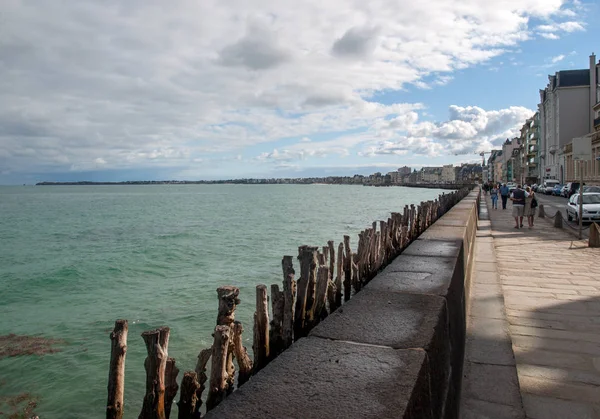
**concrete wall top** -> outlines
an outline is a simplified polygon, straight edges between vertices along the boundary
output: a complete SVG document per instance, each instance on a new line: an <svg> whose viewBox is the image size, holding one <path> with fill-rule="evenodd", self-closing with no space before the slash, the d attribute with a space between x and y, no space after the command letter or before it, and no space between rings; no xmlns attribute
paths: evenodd
<svg viewBox="0 0 600 419"><path fill-rule="evenodd" d="M470 277L468 269L477 221L477 188L428 229L357 294L313 329L308 337L298 341L208 414L206 418L322 418L326 417L363 418L458 418L458 410L465 336L465 291Z"/></svg>

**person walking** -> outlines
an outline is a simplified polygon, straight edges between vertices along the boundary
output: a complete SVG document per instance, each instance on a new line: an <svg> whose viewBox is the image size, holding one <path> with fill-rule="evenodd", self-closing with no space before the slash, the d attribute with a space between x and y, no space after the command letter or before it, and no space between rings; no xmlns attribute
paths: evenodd
<svg viewBox="0 0 600 419"><path fill-rule="evenodd" d="M499 191L496 185L492 185L492 188L490 192L491 199L492 203L492 207L493 209L497 209L497 203Z"/></svg>
<svg viewBox="0 0 600 419"><path fill-rule="evenodd" d="M509 189L505 182L499 189L502 201L502 209L505 210L507 205L507 201L509 196Z"/></svg>
<svg viewBox="0 0 600 419"><path fill-rule="evenodd" d="M524 208L525 210L526 199L529 195L525 190L521 189L521 185L518 185L516 189L514 189L510 197L512 203L513 209L512 214L515 219L516 224L515 227L516 229L523 228Z"/></svg>
<svg viewBox="0 0 600 419"><path fill-rule="evenodd" d="M526 202L524 210L524 216L527 217L529 228L534 228L534 218L536 210L538 204L536 199L535 194L529 186L527 186L526 191L529 195L526 199Z"/></svg>

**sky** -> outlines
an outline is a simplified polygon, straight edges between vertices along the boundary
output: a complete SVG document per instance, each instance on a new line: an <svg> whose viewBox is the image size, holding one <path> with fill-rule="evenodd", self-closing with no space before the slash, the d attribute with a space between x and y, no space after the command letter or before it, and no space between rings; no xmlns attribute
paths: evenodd
<svg viewBox="0 0 600 419"><path fill-rule="evenodd" d="M415 167L482 161L479 152L499 147L506 138L514 137L525 120L533 115L549 74L562 70L589 67L589 55L595 51L600 55L599 4L593 0L476 0L416 2L412 0L300 0L169 0L1 0L0 5L0 184L30 184L43 181L185 180L349 175L391 171L405 165Z"/></svg>

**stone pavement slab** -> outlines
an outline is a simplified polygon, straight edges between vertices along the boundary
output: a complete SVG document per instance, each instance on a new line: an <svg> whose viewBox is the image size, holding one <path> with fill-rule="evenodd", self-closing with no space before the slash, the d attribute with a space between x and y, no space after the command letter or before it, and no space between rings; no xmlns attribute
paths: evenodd
<svg viewBox="0 0 600 419"><path fill-rule="evenodd" d="M520 391L527 419L569 419L600 418L600 249L587 247L587 241L577 241L571 234L556 228L546 220L536 220L532 229L527 228L515 229L509 202L507 210L489 210L497 270L501 284L507 322L516 364Z"/></svg>

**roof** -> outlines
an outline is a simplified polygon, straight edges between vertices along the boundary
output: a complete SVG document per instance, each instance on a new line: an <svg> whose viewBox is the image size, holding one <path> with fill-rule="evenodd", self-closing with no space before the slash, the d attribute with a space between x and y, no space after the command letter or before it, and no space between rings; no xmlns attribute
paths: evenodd
<svg viewBox="0 0 600 419"><path fill-rule="evenodd" d="M588 69L583 70L579 69L577 70L565 70L557 72L557 87L590 86L590 70Z"/></svg>

